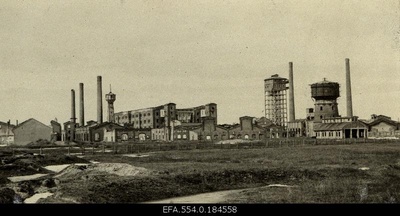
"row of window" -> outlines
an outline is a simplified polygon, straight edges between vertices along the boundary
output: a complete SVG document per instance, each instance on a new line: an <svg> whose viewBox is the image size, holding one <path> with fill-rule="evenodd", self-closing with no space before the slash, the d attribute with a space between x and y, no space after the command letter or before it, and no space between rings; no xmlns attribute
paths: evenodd
<svg viewBox="0 0 400 216"><path fill-rule="evenodd" d="M336 131L334 132L317 132L317 137L333 137L335 133L336 138L337 137L340 137L341 136L341 132L340 131Z"/></svg>
<svg viewBox="0 0 400 216"><path fill-rule="evenodd" d="M213 136L214 141L219 139L219 137L221 137L221 140L225 140L226 136L225 134L224 136L224 134L220 136L218 135L217 134ZM241 139L242 139L242 136L241 134L236 135L236 136L232 134L228 137L231 139L236 139L234 138ZM250 135L246 134L243 137L245 139L250 139ZM256 134L252 134L251 137L251 139L255 139L257 138ZM206 135L206 140L211 140L211 136L210 135ZM202 140L204 136L200 135L198 137L199 140ZM262 139L263 135L264 134L260 134L259 137L259 139Z"/></svg>
<svg viewBox="0 0 400 216"><path fill-rule="evenodd" d="M165 136L163 135L159 135L153 134L153 140L164 140L165 138Z"/></svg>

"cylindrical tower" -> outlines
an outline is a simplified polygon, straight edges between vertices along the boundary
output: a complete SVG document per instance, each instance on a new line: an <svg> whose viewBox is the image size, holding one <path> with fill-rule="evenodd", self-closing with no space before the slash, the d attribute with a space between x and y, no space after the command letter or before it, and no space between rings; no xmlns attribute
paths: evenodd
<svg viewBox="0 0 400 216"><path fill-rule="evenodd" d="M345 59L346 69L346 97L347 117L352 117L353 115L352 101L351 84L350 67L350 62L349 58L347 58Z"/></svg>
<svg viewBox="0 0 400 216"><path fill-rule="evenodd" d="M340 89L339 83L327 81L325 80L317 83L311 84L311 94L315 101L314 118L314 122L322 122L322 119L326 118L339 117L337 98L340 97L339 87Z"/></svg>
<svg viewBox="0 0 400 216"><path fill-rule="evenodd" d="M84 126L84 121L85 123L84 118L84 84L82 83L79 84L80 94L80 99L79 97L80 105L80 111L79 122L80 126Z"/></svg>
<svg viewBox="0 0 400 216"><path fill-rule="evenodd" d="M279 126L287 126L287 89L288 79L280 77L276 74L269 78L264 80L265 94L265 117L270 120L274 123Z"/></svg>
<svg viewBox="0 0 400 216"><path fill-rule="evenodd" d="M71 113L70 130L70 141L73 142L75 138L75 132L76 120L75 103L75 90L72 89L71 92Z"/></svg>
<svg viewBox="0 0 400 216"><path fill-rule="evenodd" d="M103 123L103 114L102 97L102 78L101 76L97 76L97 123L99 124Z"/></svg>
<svg viewBox="0 0 400 216"><path fill-rule="evenodd" d="M293 122L295 119L295 111L294 94L294 88L293 71L293 63L291 62L289 62L289 122Z"/></svg>
<svg viewBox="0 0 400 216"><path fill-rule="evenodd" d="M105 95L105 98L108 103L108 122L115 122L114 117L114 106L113 104L116 99L116 95L115 94L111 92L111 84L110 86L110 91L109 93Z"/></svg>

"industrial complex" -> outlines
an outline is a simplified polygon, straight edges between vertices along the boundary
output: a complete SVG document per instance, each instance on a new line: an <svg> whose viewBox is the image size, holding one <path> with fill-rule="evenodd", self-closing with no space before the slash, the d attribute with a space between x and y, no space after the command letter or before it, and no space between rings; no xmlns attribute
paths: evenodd
<svg viewBox="0 0 400 216"><path fill-rule="evenodd" d="M56 120L47 125L32 118L20 124L14 124L0 122L0 143L24 145L39 139L52 141L89 143L102 142L127 142L162 141L166 142L183 140L190 141L220 141L237 139L252 140L262 140L276 138L307 137L318 139L355 139L378 138L400 138L399 122L393 120L388 116L372 114L369 120L361 120L353 114L350 71L350 60L345 58L346 92L346 116L340 115L337 100L340 96L340 89L341 85L337 82L325 80L310 84L311 96L314 102L314 106L306 109L303 118L295 118L295 96L293 63L289 61L289 70L288 79L275 74L264 80L265 106L265 116L259 117L243 116L239 118L240 123L231 125L218 123L217 103L209 103L188 108L177 107L175 103L167 103L145 108L120 111L115 111L114 103L117 99L110 86L110 92L103 95L102 76L97 76L97 121L92 120L85 122L84 84L79 82L79 118L76 117L76 107L75 90L71 88L71 117L69 121L63 123L63 127ZM107 102L107 116L103 122L103 99Z"/></svg>

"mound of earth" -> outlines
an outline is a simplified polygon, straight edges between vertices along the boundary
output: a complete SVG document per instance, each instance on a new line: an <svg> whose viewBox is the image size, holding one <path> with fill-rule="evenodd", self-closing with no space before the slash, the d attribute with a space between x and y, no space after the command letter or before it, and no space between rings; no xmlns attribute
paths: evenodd
<svg viewBox="0 0 400 216"><path fill-rule="evenodd" d="M0 188L0 204L12 204L14 202L14 198L16 194L13 189L7 188Z"/></svg>
<svg viewBox="0 0 400 216"><path fill-rule="evenodd" d="M10 157L4 158L3 161L4 164L8 164L31 165L39 166L56 165L63 164L82 163L90 163L90 162L82 158L80 158L76 156L70 156L62 154L51 154L41 155L25 154L20 156Z"/></svg>
<svg viewBox="0 0 400 216"><path fill-rule="evenodd" d="M148 175L149 171L146 169L141 167L137 167L124 163L96 163L98 164L78 165L72 165L63 170L60 174L53 177L62 181L83 178L89 178L89 176L104 175L111 175L109 174L120 176L139 176Z"/></svg>

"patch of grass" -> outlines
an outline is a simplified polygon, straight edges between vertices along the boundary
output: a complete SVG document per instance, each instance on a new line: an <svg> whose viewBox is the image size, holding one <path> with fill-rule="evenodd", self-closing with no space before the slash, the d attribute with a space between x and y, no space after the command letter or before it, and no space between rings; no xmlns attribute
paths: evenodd
<svg viewBox="0 0 400 216"><path fill-rule="evenodd" d="M399 165L400 151L400 145L389 143L381 144L323 145L314 146L250 149L209 149L162 151L153 153L143 153L151 156L137 158L127 157L117 154L86 154L84 159L105 162L126 163L155 171L155 175L147 177L126 177L104 176L91 177L90 183L81 179L60 186L60 191L66 196L75 197L82 203L133 203L222 190L258 187L270 184L285 184L297 186L292 188L270 188L264 187L252 190L247 190L232 197L234 202L259 203L381 203L400 202L400 186L396 183L400 181L400 169ZM367 167L371 170L362 171L359 167Z"/></svg>

